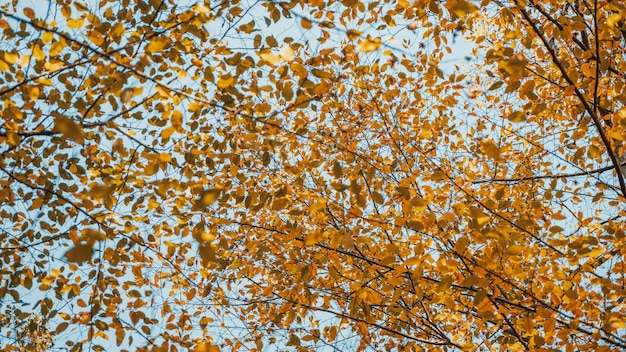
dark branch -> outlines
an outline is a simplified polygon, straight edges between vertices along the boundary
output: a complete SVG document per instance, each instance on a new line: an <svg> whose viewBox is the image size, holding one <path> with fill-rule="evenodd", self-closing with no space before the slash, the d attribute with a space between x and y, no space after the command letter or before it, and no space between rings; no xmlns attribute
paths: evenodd
<svg viewBox="0 0 626 352"><path fill-rule="evenodd" d="M547 175L539 175L522 177L510 178L500 178L477 180L471 183L475 184L490 183L513 183L517 182L534 180L547 179L557 179L575 177L589 176L595 174L599 174L616 168L612 165L601 168L593 170L574 173L567 174ZM621 166L626 165L625 161Z"/></svg>

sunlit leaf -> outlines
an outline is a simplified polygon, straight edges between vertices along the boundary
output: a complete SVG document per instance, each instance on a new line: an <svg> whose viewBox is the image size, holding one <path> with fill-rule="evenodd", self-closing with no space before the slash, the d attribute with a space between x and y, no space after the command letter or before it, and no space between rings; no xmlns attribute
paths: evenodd
<svg viewBox="0 0 626 352"><path fill-rule="evenodd" d="M380 38L373 38L369 36L367 38L361 41L359 45L359 49L361 52L365 52L365 53L374 51L378 49L382 44L382 42Z"/></svg>
<svg viewBox="0 0 626 352"><path fill-rule="evenodd" d="M200 343L202 344L198 344L194 349L194 352L218 352L220 351L219 347L209 343Z"/></svg>
<svg viewBox="0 0 626 352"><path fill-rule="evenodd" d="M187 3L160 1L57 1L36 7L32 1L14 0L0 7L0 94L2 101L0 132L0 350L46 351L51 349L152 351L373 350L397 351L497 350L622 351L626 309L623 305L626 105L624 5L620 1L586 2L474 1L210 1Z"/></svg>
<svg viewBox="0 0 626 352"><path fill-rule="evenodd" d="M291 47L287 45L283 45L280 50L280 55L285 61L289 61L293 60L294 56L294 52L292 48L291 50Z"/></svg>
<svg viewBox="0 0 626 352"><path fill-rule="evenodd" d="M161 52L166 47L167 43L167 39L163 37L159 37L152 39L146 48L146 51L151 52Z"/></svg>
<svg viewBox="0 0 626 352"><path fill-rule="evenodd" d="M80 18L76 19L71 19L67 21L67 26L71 29L77 29L82 27L84 22L84 19Z"/></svg>
<svg viewBox="0 0 626 352"><path fill-rule="evenodd" d="M266 52L259 53L259 57L272 65L275 65L281 62L281 56L274 53L270 51L266 51Z"/></svg>

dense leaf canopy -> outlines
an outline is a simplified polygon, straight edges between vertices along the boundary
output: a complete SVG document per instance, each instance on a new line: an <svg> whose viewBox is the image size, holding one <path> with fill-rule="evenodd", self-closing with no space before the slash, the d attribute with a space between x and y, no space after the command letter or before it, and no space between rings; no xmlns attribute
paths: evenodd
<svg viewBox="0 0 626 352"><path fill-rule="evenodd" d="M0 6L0 321L0 346L6 350L140 350L144 351L291 350L626 350L625 182L626 96L626 3L616 0L432 0L368 1L346 0L225 1L123 0L34 2L15 0Z"/></svg>

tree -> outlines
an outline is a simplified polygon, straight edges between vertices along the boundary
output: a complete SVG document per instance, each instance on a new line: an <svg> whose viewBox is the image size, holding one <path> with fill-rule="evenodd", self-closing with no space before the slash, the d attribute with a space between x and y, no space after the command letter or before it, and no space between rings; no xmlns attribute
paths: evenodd
<svg viewBox="0 0 626 352"><path fill-rule="evenodd" d="M4 351L27 351L40 352L47 351L52 345L52 337L49 330L47 330L46 325L39 317L33 314L29 314L22 312L14 307L8 307L4 312L0 313L0 325L10 327L5 335L0 336L0 345Z"/></svg>
<svg viewBox="0 0 626 352"><path fill-rule="evenodd" d="M36 11L17 0L0 8L3 50L0 56L2 111L0 174L1 306L26 306L36 313L55 337L55 348L102 350L108 348L161 351L237 349L359 350L620 350L626 348L624 237L626 90L624 51L626 4L604 0L542 1L324 1L188 2L158 0L73 2L60 0ZM451 48L471 52L465 61L447 62ZM471 44L454 46L461 39Z"/></svg>

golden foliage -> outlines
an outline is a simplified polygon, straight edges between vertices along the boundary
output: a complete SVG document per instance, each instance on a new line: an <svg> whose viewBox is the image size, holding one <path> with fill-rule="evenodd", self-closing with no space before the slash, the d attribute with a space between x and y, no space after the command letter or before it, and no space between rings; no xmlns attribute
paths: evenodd
<svg viewBox="0 0 626 352"><path fill-rule="evenodd" d="M13 319L0 315L0 347L13 348L20 333L30 349L48 348L50 339L67 350L209 351L232 350L612 350L626 350L625 284L626 108L626 5L619 1L432 1L285 1L281 2L55 1L48 11L27 7L31 3L18 0L0 6L0 117L0 299L6 307L30 307L35 315L13 310L24 322L13 332Z"/></svg>

